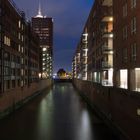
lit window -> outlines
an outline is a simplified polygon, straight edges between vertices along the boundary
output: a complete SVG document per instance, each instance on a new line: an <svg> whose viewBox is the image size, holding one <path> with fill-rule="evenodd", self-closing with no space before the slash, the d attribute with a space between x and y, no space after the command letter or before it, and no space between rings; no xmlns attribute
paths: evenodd
<svg viewBox="0 0 140 140"><path fill-rule="evenodd" d="M4 44L8 46L11 46L11 42L10 38L9 38L6 36L4 36Z"/></svg>
<svg viewBox="0 0 140 140"><path fill-rule="evenodd" d="M18 26L20 29L21 27L21 21L19 19Z"/></svg>
<svg viewBox="0 0 140 140"><path fill-rule="evenodd" d="M127 69L124 69L120 70L120 87L123 88L127 89L128 87L128 70Z"/></svg>
<svg viewBox="0 0 140 140"><path fill-rule="evenodd" d="M46 51L48 49L44 48L43 47L43 51Z"/></svg>

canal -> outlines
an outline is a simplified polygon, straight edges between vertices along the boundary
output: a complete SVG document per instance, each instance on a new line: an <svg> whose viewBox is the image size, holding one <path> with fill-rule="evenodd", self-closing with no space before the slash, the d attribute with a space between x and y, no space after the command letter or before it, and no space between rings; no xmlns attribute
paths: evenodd
<svg viewBox="0 0 140 140"><path fill-rule="evenodd" d="M89 110L85 102L81 98L73 87L71 83L55 83L52 89L44 91L39 95L29 102L23 107L13 113L2 120L0 120L0 139L3 140L118 140L111 130L104 124L102 120L100 120L94 112Z"/></svg>

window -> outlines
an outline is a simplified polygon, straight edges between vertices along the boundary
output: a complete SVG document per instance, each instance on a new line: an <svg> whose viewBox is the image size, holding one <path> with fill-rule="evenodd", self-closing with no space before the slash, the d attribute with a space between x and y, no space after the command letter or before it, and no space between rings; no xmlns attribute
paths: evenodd
<svg viewBox="0 0 140 140"><path fill-rule="evenodd" d="M19 19L18 26L20 29L21 27L21 21Z"/></svg>
<svg viewBox="0 0 140 140"><path fill-rule="evenodd" d="M15 68L12 68L11 71L11 75L14 76L15 76L15 70L16 72Z"/></svg>
<svg viewBox="0 0 140 140"><path fill-rule="evenodd" d="M137 53L137 46L135 42L132 46L131 44L131 53L132 61L136 61Z"/></svg>
<svg viewBox="0 0 140 140"><path fill-rule="evenodd" d="M126 2L123 6L123 17L126 17L127 15L127 4Z"/></svg>
<svg viewBox="0 0 140 140"><path fill-rule="evenodd" d="M16 83L15 85L15 80L12 80L12 88L16 88L15 87Z"/></svg>
<svg viewBox="0 0 140 140"><path fill-rule="evenodd" d="M9 37L5 36L4 37L4 44L8 46L11 46L11 41Z"/></svg>
<svg viewBox="0 0 140 140"><path fill-rule="evenodd" d="M127 69L124 69L120 70L120 87L126 89L128 88L128 84L127 86L128 82L127 84L128 80L128 70Z"/></svg>
<svg viewBox="0 0 140 140"><path fill-rule="evenodd" d="M124 48L123 53L123 61L126 62L127 62L128 57L127 54L127 48Z"/></svg>
<svg viewBox="0 0 140 140"><path fill-rule="evenodd" d="M10 89L10 80L6 80L5 83L5 89Z"/></svg>
<svg viewBox="0 0 140 140"><path fill-rule="evenodd" d="M138 0L131 0L131 9L136 8L136 1Z"/></svg>
<svg viewBox="0 0 140 140"><path fill-rule="evenodd" d="M123 29L123 39L127 39L128 36L127 27L126 25Z"/></svg>
<svg viewBox="0 0 140 140"><path fill-rule="evenodd" d="M19 41L21 38L21 33L19 31L18 36Z"/></svg>
<svg viewBox="0 0 140 140"><path fill-rule="evenodd" d="M136 34L136 17L132 17L134 18L131 20L131 34Z"/></svg>

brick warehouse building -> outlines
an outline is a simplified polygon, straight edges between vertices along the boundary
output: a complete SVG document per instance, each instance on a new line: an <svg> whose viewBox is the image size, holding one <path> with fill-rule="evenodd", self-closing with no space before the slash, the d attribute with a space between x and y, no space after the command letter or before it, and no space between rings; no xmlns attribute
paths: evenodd
<svg viewBox="0 0 140 140"><path fill-rule="evenodd" d="M112 2L108 3L101 1L95 1L94 5L91 11L88 19L85 26L79 43L77 48L78 48L75 56L75 60L81 59L80 60L80 62L74 62L80 64L80 70L78 74L77 72L77 78L85 80L92 81L99 83L103 85L109 86L113 85L113 79L112 81L113 73L113 31L113 15Z"/></svg>
<svg viewBox="0 0 140 140"><path fill-rule="evenodd" d="M46 86L43 82L43 81L39 81L39 54L40 56L39 40L38 35L34 33L30 24L26 21L24 12L22 12L16 7L15 3L11 0L0 0L0 98L0 118L1 116L1 112L3 112L6 108L7 110L5 111L9 111L8 109L27 98L29 96L30 96L35 92ZM50 82L46 83L46 81L44 81L46 85L50 83Z"/></svg>
<svg viewBox="0 0 140 140"><path fill-rule="evenodd" d="M95 1L85 25L74 55L72 63L73 77L73 83L78 90L82 92L83 97L86 97L86 99L99 114L104 120L109 120L109 124L113 125L116 130L120 133L127 138L133 140L139 140L140 120L140 104L139 83L140 79L139 77L140 71L139 64L140 66L139 51L139 19L139 13L140 5L137 0L95 0Z"/></svg>
<svg viewBox="0 0 140 140"><path fill-rule="evenodd" d="M140 13L139 15L140 9L140 3L136 0L120 0L116 2L115 0L114 1L114 35L115 33L114 40L114 86L119 87L127 89L136 91L140 91L140 58L139 54L140 50L139 46L140 44L140 27L139 29L140 21ZM118 5L120 8L119 12L118 10Z"/></svg>
<svg viewBox="0 0 140 140"><path fill-rule="evenodd" d="M38 34L40 42L40 44L39 44L42 51L41 58L41 62L40 69L41 67L40 71L42 79L52 77L53 69L53 19L49 17L43 16L41 12L41 8L39 4L38 14L34 17L32 19L32 24L34 32Z"/></svg>

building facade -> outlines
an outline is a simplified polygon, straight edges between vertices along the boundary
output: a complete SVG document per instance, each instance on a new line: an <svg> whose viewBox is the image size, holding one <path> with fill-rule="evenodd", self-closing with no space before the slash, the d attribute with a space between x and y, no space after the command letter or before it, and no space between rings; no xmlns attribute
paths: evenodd
<svg viewBox="0 0 140 140"><path fill-rule="evenodd" d="M115 0L114 1L114 27L114 35L115 33L114 42L114 86L130 90L139 91L140 91L140 58L139 54L140 50L139 46L140 44L140 30L139 26L140 22L140 14L139 16L140 8L140 3L136 0L120 0L116 2ZM117 9L118 5L120 8L120 10Z"/></svg>
<svg viewBox="0 0 140 140"><path fill-rule="evenodd" d="M86 23L75 53L74 55L72 64L73 68L73 83L76 88L81 92L81 94L95 110L101 114L101 117L109 122L122 134L122 139L120 135L120 139L139 140L140 120L140 54L140 30L139 26L140 22L140 3L136 0L95 0L94 4L92 8ZM84 67L86 72L83 76L83 69Z"/></svg>
<svg viewBox="0 0 140 140"><path fill-rule="evenodd" d="M52 77L53 69L53 19L49 17L44 16L42 15L40 6L39 5L38 15L32 18L32 24L34 32L38 34L40 42L40 47L42 51L41 52L40 60L41 62L40 69L40 73L42 78L48 78Z"/></svg>
<svg viewBox="0 0 140 140"><path fill-rule="evenodd" d="M117 1L109 0L96 0L90 13L86 23L79 43L78 44L76 52L73 59L73 77L85 80L91 81L102 84L104 86L114 86L120 88L127 89L133 91L140 91L140 59L138 54L140 51L138 47L140 43L139 36L140 29L139 28L140 17L139 13L140 5L136 0L121 0ZM83 75L83 68L85 72L84 71L85 75ZM80 62L78 60L80 56ZM86 49L87 52L85 52L85 47ZM120 10L117 8L120 7Z"/></svg>
<svg viewBox="0 0 140 140"><path fill-rule="evenodd" d="M39 41L37 36L32 30L30 24L26 21L24 12L22 12L16 7L14 2L11 0L0 0L0 93L10 92L12 90L18 91L23 89L24 87L28 87L32 86L32 83L34 83L38 81L39 66Z"/></svg>
<svg viewBox="0 0 140 140"><path fill-rule="evenodd" d="M113 4L112 0L96 0L94 3L93 8L92 8L86 23L79 43L78 42L77 50L74 57L73 62L73 71L76 72L72 75L76 78L80 78L79 79L91 81L95 82L100 83L105 86L112 86L113 84L113 8Z"/></svg>

